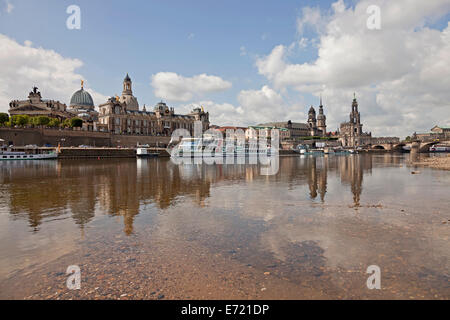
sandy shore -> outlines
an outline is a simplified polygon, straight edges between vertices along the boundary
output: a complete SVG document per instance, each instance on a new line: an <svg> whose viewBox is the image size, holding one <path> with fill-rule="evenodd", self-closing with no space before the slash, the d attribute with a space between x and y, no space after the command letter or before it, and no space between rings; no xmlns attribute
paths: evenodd
<svg viewBox="0 0 450 320"><path fill-rule="evenodd" d="M421 166L438 169L449 170L450 170L450 155L445 156L447 157L435 157L424 159L420 159L417 161L412 162L411 164L417 166Z"/></svg>

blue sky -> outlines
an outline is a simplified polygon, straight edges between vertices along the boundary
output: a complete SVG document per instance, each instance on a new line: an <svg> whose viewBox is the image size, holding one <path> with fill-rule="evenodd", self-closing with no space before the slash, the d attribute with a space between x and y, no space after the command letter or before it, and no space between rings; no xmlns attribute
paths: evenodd
<svg viewBox="0 0 450 320"><path fill-rule="evenodd" d="M254 124L258 122L289 120L304 122L310 105L317 105L319 94L323 95L329 123L329 130L333 130L348 117L353 91L358 93L366 129L380 135L406 135L413 131L426 131L439 121L441 125L450 125L449 98L440 87L433 84L435 74L418 84L413 81L426 70L435 70L427 61L433 59L432 52L418 52L429 46L436 46L440 59L449 57L447 38L443 36L448 25L450 10L446 0L434 0L429 2L400 0L320 1L227 0L157 1L122 1L0 0L0 34L6 37L3 41L17 42L21 57L19 68L29 56L24 41L31 41L28 47L45 50L41 58L49 60L49 55L52 50L65 59L58 71L73 66L67 61L74 59L81 60L83 65L67 72L71 85L51 88L51 79L56 77L53 71L31 65L31 57L26 67L42 78L19 79L23 74L19 72L10 76L0 74L0 84L8 84L0 92L0 102L24 98L32 85L38 85L41 90L68 103L72 92L78 85L78 77L85 78L88 88L94 91L94 100L97 105L103 102L100 97L121 94L122 81L127 71L133 80L134 92L140 104L153 105L162 98L181 112L187 112L190 105L205 104L210 112L213 124ZM156 85L152 83L152 76L169 71L183 78L179 81L185 92L193 82L188 80L201 74L218 77L221 82L215 90L191 89L193 98L180 100L155 94ZM365 30L366 8L373 2L381 7L383 27L376 32ZM81 30L66 29L66 8L73 3L81 8ZM425 103L436 112L424 118L414 117ZM400 68L396 51L415 62ZM429 92L417 97L417 85L430 88ZM379 52L365 43L378 42ZM441 73L439 77L445 76L447 69L436 67ZM400 91L412 92L409 101ZM413 40L423 36L423 46ZM393 93L394 88L401 81L404 85ZM10 60L15 51L10 51L6 60ZM167 82L159 85L167 92ZM8 107L0 106L2 112Z"/></svg>
<svg viewBox="0 0 450 320"><path fill-rule="evenodd" d="M33 1L14 1L14 14L1 16L0 31L22 43L26 40L32 41L35 47L51 48L66 57L78 58L85 63L78 71L84 75L95 89L107 95L120 94L122 79L127 71L134 81L135 93L142 102L153 103L157 101L150 86L150 75L163 71L172 71L187 76L203 73L218 75L233 82L233 89L213 97L220 101L235 102L238 91L242 89L258 89L266 80L256 72L252 55L260 55L269 53L274 45L292 42L296 35L296 19L303 4L319 4L329 8L329 1L218 1L207 0L199 1L53 1L49 0ZM70 30L66 28L66 8L72 4L77 4L81 9L82 18L81 30ZM304 52L298 55L298 61L309 61L316 52ZM245 56L240 56L240 49L243 45L249 54ZM21 21L18 27L16 21Z"/></svg>

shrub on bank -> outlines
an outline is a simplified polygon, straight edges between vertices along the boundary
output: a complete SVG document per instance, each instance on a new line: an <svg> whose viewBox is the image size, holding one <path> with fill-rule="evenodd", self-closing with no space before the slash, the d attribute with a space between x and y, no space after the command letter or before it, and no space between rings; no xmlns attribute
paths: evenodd
<svg viewBox="0 0 450 320"><path fill-rule="evenodd" d="M2 126L9 122L9 115L6 113L0 113L0 125L2 125Z"/></svg>

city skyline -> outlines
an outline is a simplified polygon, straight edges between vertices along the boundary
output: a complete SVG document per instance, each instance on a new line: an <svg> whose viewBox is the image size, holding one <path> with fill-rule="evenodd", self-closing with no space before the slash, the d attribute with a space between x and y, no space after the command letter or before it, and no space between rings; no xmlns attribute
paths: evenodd
<svg viewBox="0 0 450 320"><path fill-rule="evenodd" d="M79 89L81 79L85 79L85 87L92 94L96 107L112 96L121 92L120 82L127 71L134 80L134 90L141 106L152 106L162 99L182 113L202 104L211 115L211 123L221 125L250 125L272 121L301 121L305 120L310 105L318 106L319 96L323 96L329 130L334 132L342 121L346 121L353 96L356 90L365 129L379 135L394 135L405 137L415 131L427 131L435 125L448 125L450 121L448 109L450 69L446 63L450 58L450 28L448 24L450 6L445 0L424 4L418 2L413 10L399 10L405 2L369 1L287 1L282 4L249 2L241 5L236 2L212 3L200 1L192 4L173 2L169 4L132 2L125 4L113 1L109 6L81 1L77 3L81 10L81 30L69 30L66 26L68 1L31 3L0 0L0 25L1 69L0 112L7 112L9 101L22 98L32 85L39 86L44 98L67 103L74 91ZM381 12L381 30L371 30L366 27L367 7L371 4L379 5ZM41 28L30 29L34 23L30 15L37 19ZM21 26L11 23L17 20L25 21Z"/></svg>

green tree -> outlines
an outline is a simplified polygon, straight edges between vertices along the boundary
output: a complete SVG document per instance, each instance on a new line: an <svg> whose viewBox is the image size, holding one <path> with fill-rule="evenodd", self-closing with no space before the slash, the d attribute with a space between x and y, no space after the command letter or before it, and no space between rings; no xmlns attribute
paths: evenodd
<svg viewBox="0 0 450 320"><path fill-rule="evenodd" d="M14 115L11 121L13 125L24 126L30 123L30 117L27 115Z"/></svg>
<svg viewBox="0 0 450 320"><path fill-rule="evenodd" d="M61 122L60 121L60 120L56 118L51 118L53 119L49 119L49 121L48 126L51 127L59 127Z"/></svg>
<svg viewBox="0 0 450 320"><path fill-rule="evenodd" d="M70 127L70 119L65 119L62 124L62 127L67 127L65 128Z"/></svg>
<svg viewBox="0 0 450 320"><path fill-rule="evenodd" d="M75 127L82 127L83 123L83 120L79 118L73 118L71 119L70 120L70 127L74 128Z"/></svg>
<svg viewBox="0 0 450 320"><path fill-rule="evenodd" d="M412 140L411 139L410 135L409 137L408 135L405 140L408 141Z"/></svg>
<svg viewBox="0 0 450 320"><path fill-rule="evenodd" d="M37 119L37 124L41 126L47 126L49 124L50 120L50 118L46 116L38 116Z"/></svg>
<svg viewBox="0 0 450 320"><path fill-rule="evenodd" d="M6 113L0 113L0 125L3 125L9 121L9 115Z"/></svg>

